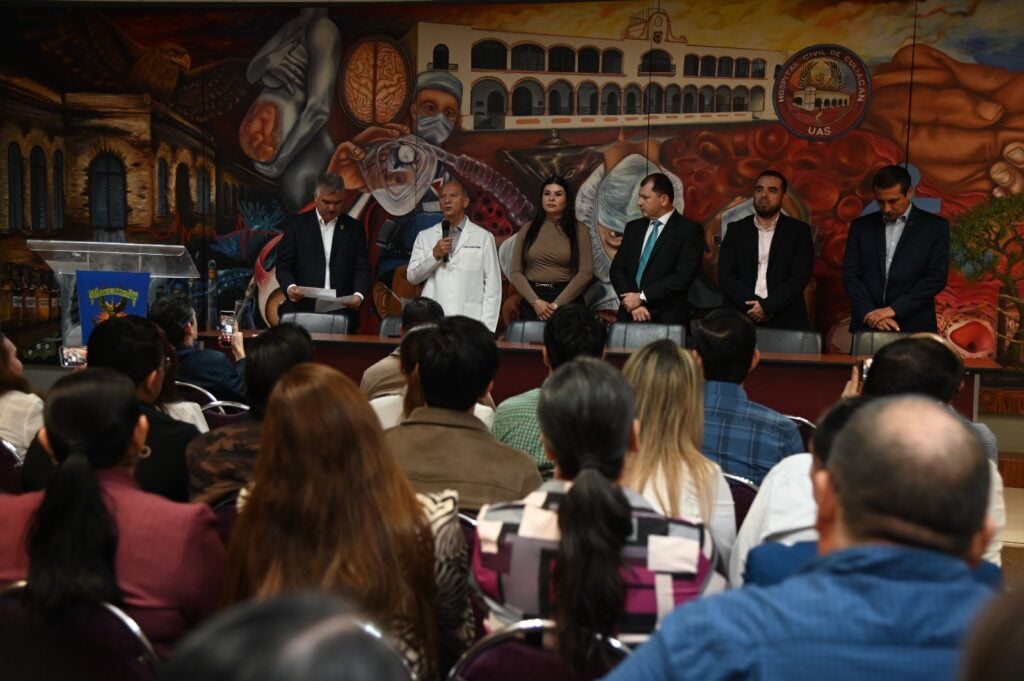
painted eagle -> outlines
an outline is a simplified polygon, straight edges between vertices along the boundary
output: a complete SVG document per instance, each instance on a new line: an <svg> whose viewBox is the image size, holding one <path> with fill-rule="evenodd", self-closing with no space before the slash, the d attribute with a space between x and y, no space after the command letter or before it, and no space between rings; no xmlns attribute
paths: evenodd
<svg viewBox="0 0 1024 681"><path fill-rule="evenodd" d="M186 49L172 41L153 46L139 44L110 18L96 11L65 9L25 15L25 36L28 41L36 43L46 52L57 56L72 74L89 87L111 92L149 93L153 98L192 120L203 122L229 111L244 97L250 87L245 77L247 60L234 58L224 59L195 69L191 69L191 57Z"/></svg>

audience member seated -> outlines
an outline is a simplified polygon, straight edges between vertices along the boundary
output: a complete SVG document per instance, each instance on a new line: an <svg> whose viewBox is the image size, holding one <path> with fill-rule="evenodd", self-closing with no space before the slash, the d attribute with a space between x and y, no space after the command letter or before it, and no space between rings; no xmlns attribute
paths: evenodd
<svg viewBox="0 0 1024 681"><path fill-rule="evenodd" d="M961 681L1018 681L1024 666L1024 590L1015 589L1011 592L1001 595L988 606L974 624L966 645L965 660L960 677Z"/></svg>
<svg viewBox="0 0 1024 681"><path fill-rule="evenodd" d="M172 418L154 406L162 389L164 374L172 360L164 355L158 327L147 319L131 315L110 319L96 326L90 336L88 346L89 367L112 369L129 377L135 383L141 411L147 418L150 427L146 443L153 453L135 466L135 477L143 490L177 501L188 501L188 474L185 459L185 450L189 442L199 434L195 427ZM39 490L45 487L55 465L35 442L27 454L22 480L25 490Z"/></svg>
<svg viewBox="0 0 1024 681"><path fill-rule="evenodd" d="M343 600L320 593L303 592L240 605L211 620L184 641L161 672L161 681L316 681L321 679L335 681L409 681L409 675L400 656L373 632L369 631L363 617Z"/></svg>
<svg viewBox="0 0 1024 681"><path fill-rule="evenodd" d="M369 400L388 395L404 393L407 378L400 368L400 348L396 347L391 353L366 369L361 379L360 388ZM444 311L440 304L430 298L416 297L402 307L400 334L403 339L411 329L426 324L435 324L444 318Z"/></svg>
<svg viewBox="0 0 1024 681"><path fill-rule="evenodd" d="M170 342L162 328L157 326L162 348L163 355L166 359L160 393L152 405L174 419L193 425L201 433L209 432L209 425L205 418L201 405L196 402L180 400L177 387L177 368L178 362L174 347Z"/></svg>
<svg viewBox="0 0 1024 681"><path fill-rule="evenodd" d="M727 483L719 466L700 452L703 418L702 379L699 367L692 353L679 347L674 341L663 339L649 344L631 356L623 368L623 375L633 389L636 400L636 417L640 428L637 449L627 457L623 482L628 487L639 491L658 512L674 518L700 519L710 529L718 554L722 574L726 575L730 553L737 533L733 500Z"/></svg>
<svg viewBox="0 0 1024 681"><path fill-rule="evenodd" d="M73 602L109 602L124 608L137 622L160 654L166 654L177 639L214 610L224 579L224 550L215 529L213 513L205 506L174 503L141 490L133 478L133 468L151 452L147 442L148 420L141 410L135 387L128 378L111 370L91 368L62 377L49 392L38 442L58 463L45 492L0 496L0 583L27 579L33 607L45 618Z"/></svg>
<svg viewBox="0 0 1024 681"><path fill-rule="evenodd" d="M606 648L596 637L615 636L626 642L643 641L654 631L662 617L680 603L724 588L724 579L713 573L714 548L710 535L699 522L668 518L655 511L640 494L618 485L628 450L636 447L633 392L617 370L600 360L582 357L557 369L543 385L538 411L546 451L555 463L555 477L521 501L484 506L479 515L473 565L476 580L493 605L491 622L543 617L556 620L560 653L578 674L609 665Z"/></svg>
<svg viewBox="0 0 1024 681"><path fill-rule="evenodd" d="M153 303L149 309L148 317L163 329L169 340L174 346L178 361L177 374L179 380L197 385L214 394L219 400L244 401L244 387L242 379L245 352L241 333L233 333L231 348L237 364L233 365L224 353L216 350L194 348L199 334L195 312L184 298L176 296L167 296Z"/></svg>
<svg viewBox="0 0 1024 681"><path fill-rule="evenodd" d="M420 340L434 328L435 324L425 324L415 327L403 336L400 345L400 371L407 382L400 393L382 396L370 400L370 405L377 415L382 427L386 430L398 425L407 418L413 410L425 405L417 369ZM490 430L494 421L494 410L478 402L473 407L473 415L477 418Z"/></svg>
<svg viewBox="0 0 1024 681"><path fill-rule="evenodd" d="M782 414L749 400L742 386L749 372L757 366L760 356L756 346L756 329L752 319L738 310L721 309L712 312L697 326L694 339L696 352L702 365L704 377L704 430L701 451L708 457L719 464L724 472L741 476L759 484L768 471L785 456L805 450L803 442L795 425Z"/></svg>
<svg viewBox="0 0 1024 681"><path fill-rule="evenodd" d="M17 356L17 349L11 340L0 331L0 437L13 445L19 456L23 458L29 446L42 424L43 400L32 392L29 383L23 375L23 366Z"/></svg>
<svg viewBox="0 0 1024 681"><path fill-rule="evenodd" d="M611 681L675 679L851 679L952 680L957 673L964 635L993 590L971 578L971 567L977 565L992 529L985 519L990 471L976 434L947 408L922 397L879 398L858 409L836 438L824 470L815 470L812 483L818 504L819 560L773 587L748 587L683 606L666 618L658 632L608 677Z"/></svg>
<svg viewBox="0 0 1024 681"><path fill-rule="evenodd" d="M466 317L456 316L443 319L420 340L418 363L419 382L426 405L413 410L402 424L387 431L387 440L414 488L420 492L434 492L449 489L458 491L462 508L474 513L484 504L519 499L538 487L542 478L529 456L495 440L481 421L473 416L474 405L480 397L489 391L498 367L498 350L492 334L482 323Z"/></svg>
<svg viewBox="0 0 1024 681"><path fill-rule="evenodd" d="M603 357L607 335L607 329L594 313L582 305L572 304L551 310L544 328L544 345L541 359L551 372L579 356ZM544 454L537 417L537 406L541 392L539 387L508 398L501 403L496 411L492 433L498 440L531 456L545 478L550 478L554 465ZM538 302L546 304L542 299L538 298Z"/></svg>
<svg viewBox="0 0 1024 681"><path fill-rule="evenodd" d="M936 336L902 338L879 349L874 356L868 375L861 388L861 394L872 397L917 393L924 395L949 405L961 387L963 379L963 363L959 354ZM1003 481L996 465L997 453L994 436L983 424L977 424L964 419L965 423L976 432L984 446L992 446L985 452L989 461L991 480L988 516L996 529L984 554L984 559L996 565L1001 565L1002 533L1006 525L1006 512ZM960 415L949 406L951 413Z"/></svg>
<svg viewBox="0 0 1024 681"><path fill-rule="evenodd" d="M867 402L866 398L855 397L841 400L831 407L819 420L813 433L810 445L811 452L790 455L774 466L764 479L737 535L729 566L729 578L731 587L738 587L746 581L747 557L755 548L766 543L776 543L785 547L810 542L816 546L818 535L816 527L817 509L811 486L812 472L825 468L833 441L847 421L859 407ZM792 555L805 556L805 552Z"/></svg>
<svg viewBox="0 0 1024 681"><path fill-rule="evenodd" d="M450 490L418 497L402 473L363 394L352 381L333 369L316 363L295 366L280 379L269 397L251 490L234 529L230 544L226 599L229 604L311 587L346 594L381 625L420 679L437 679L442 649L450 657L471 639L472 625L467 592L466 547L457 519L458 496Z"/></svg>
<svg viewBox="0 0 1024 681"><path fill-rule="evenodd" d="M246 402L250 408L242 417L232 423L215 429L192 440L187 447L186 454L189 478L189 496L192 501L213 505L249 484L255 459L259 451L261 426L269 396L278 379L293 366L313 360L314 347L309 332L297 324L281 323L262 332L250 341L247 360L245 366Z"/></svg>

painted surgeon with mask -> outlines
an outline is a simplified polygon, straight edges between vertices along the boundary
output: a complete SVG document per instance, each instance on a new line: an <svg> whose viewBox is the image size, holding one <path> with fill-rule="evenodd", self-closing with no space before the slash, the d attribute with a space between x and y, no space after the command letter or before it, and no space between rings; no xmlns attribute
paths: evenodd
<svg viewBox="0 0 1024 681"><path fill-rule="evenodd" d="M407 263L417 234L439 222L442 218L438 198L440 187L450 178L440 159L437 147L444 143L456 128L459 118L463 90L461 82L449 72L428 71L418 74L410 107L413 128L395 123L369 128L353 139L339 145L329 167L343 177L347 188L369 193L391 217L381 227L377 241L381 249L377 265L377 277L390 287L396 268Z"/></svg>

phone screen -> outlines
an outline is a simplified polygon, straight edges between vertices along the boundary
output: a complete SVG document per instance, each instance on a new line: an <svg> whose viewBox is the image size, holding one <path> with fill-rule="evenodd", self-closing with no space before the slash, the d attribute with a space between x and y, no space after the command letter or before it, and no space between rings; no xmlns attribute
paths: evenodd
<svg viewBox="0 0 1024 681"><path fill-rule="evenodd" d="M61 346L59 356L61 366L74 369L85 367L87 363L87 346Z"/></svg>

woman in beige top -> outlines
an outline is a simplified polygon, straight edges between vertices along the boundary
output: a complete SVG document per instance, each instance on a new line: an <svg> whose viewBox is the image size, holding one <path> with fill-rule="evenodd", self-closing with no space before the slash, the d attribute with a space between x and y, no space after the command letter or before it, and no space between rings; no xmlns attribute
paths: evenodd
<svg viewBox="0 0 1024 681"><path fill-rule="evenodd" d="M521 296L519 318L526 320L547 320L558 306L580 300L593 275L590 239L586 226L576 221L573 194L568 182L562 176L553 176L544 181L541 196L541 209L530 225L520 229L511 258L511 281Z"/></svg>

